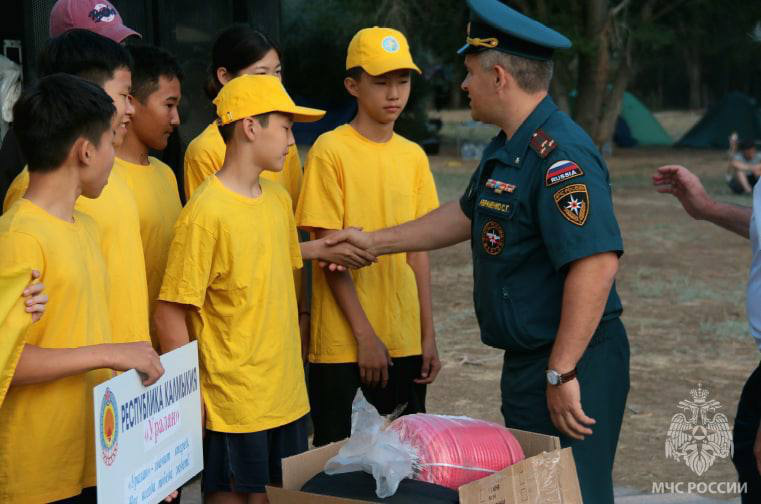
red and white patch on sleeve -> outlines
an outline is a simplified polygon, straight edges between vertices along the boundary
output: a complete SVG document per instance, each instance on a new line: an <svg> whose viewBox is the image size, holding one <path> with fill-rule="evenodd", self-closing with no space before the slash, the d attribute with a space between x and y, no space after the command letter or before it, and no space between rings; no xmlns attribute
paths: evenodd
<svg viewBox="0 0 761 504"><path fill-rule="evenodd" d="M563 160L557 162L550 166L546 173L545 182L546 187L549 187L582 175L584 174L583 170L576 163L569 160Z"/></svg>

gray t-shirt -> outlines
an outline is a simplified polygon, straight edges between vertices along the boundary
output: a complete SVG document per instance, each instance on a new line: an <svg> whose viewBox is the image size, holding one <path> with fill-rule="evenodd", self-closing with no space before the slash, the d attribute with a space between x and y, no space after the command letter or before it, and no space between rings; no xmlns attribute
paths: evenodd
<svg viewBox="0 0 761 504"><path fill-rule="evenodd" d="M752 259L747 290L747 295L746 306L751 334L754 338L760 351L761 349L761 241L761 189L759 189L759 184L755 184L753 192L753 207L749 233L752 249Z"/></svg>
<svg viewBox="0 0 761 504"><path fill-rule="evenodd" d="M745 158L742 152L738 152L733 156L732 161L738 161L743 163L755 165L756 164L761 164L761 151L757 151L751 159L749 160Z"/></svg>

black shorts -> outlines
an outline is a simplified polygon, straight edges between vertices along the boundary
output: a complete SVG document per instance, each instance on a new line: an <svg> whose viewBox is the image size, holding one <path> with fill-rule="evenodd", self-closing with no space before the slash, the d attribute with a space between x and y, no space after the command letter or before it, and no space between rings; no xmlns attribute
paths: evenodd
<svg viewBox="0 0 761 504"><path fill-rule="evenodd" d="M425 413L426 385L417 384L413 381L420 377L422 365L422 355L391 359L394 365L389 368L389 381L385 388L364 386L360 381L359 366L355 363L327 364L309 364L308 388L314 432L313 445L320 446L350 437L352 404L358 388L361 388L366 399L383 415L391 414L400 405L407 405L401 414Z"/></svg>
<svg viewBox="0 0 761 504"><path fill-rule="evenodd" d="M79 495L72 497L52 502L51 504L97 504L97 487L85 487Z"/></svg>
<svg viewBox="0 0 761 504"><path fill-rule="evenodd" d="M278 485L282 483L281 459L307 451L307 415L291 423L271 429L252 433L225 433L207 430L204 440L204 470L202 474L202 492L206 494L218 492L265 493L265 486L269 484Z"/></svg>

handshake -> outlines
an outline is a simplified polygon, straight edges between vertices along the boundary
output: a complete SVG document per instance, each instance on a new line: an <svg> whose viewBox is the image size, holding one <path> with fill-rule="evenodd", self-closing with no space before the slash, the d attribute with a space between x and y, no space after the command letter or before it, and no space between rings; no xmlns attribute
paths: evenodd
<svg viewBox="0 0 761 504"><path fill-rule="evenodd" d="M333 232L315 241L319 248L316 255L320 267L332 271L344 271L348 269L358 269L377 262L378 251L374 249L373 237L368 233L364 232L359 228L352 227Z"/></svg>

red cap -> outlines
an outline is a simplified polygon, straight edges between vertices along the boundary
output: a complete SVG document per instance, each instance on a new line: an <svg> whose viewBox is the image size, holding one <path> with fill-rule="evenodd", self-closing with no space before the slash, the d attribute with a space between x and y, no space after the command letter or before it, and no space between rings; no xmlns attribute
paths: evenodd
<svg viewBox="0 0 761 504"><path fill-rule="evenodd" d="M72 29L84 29L98 34L120 43L129 36L134 35L141 37L139 33L125 26L119 13L107 0L58 0L53 7L50 14L50 37L56 37Z"/></svg>

